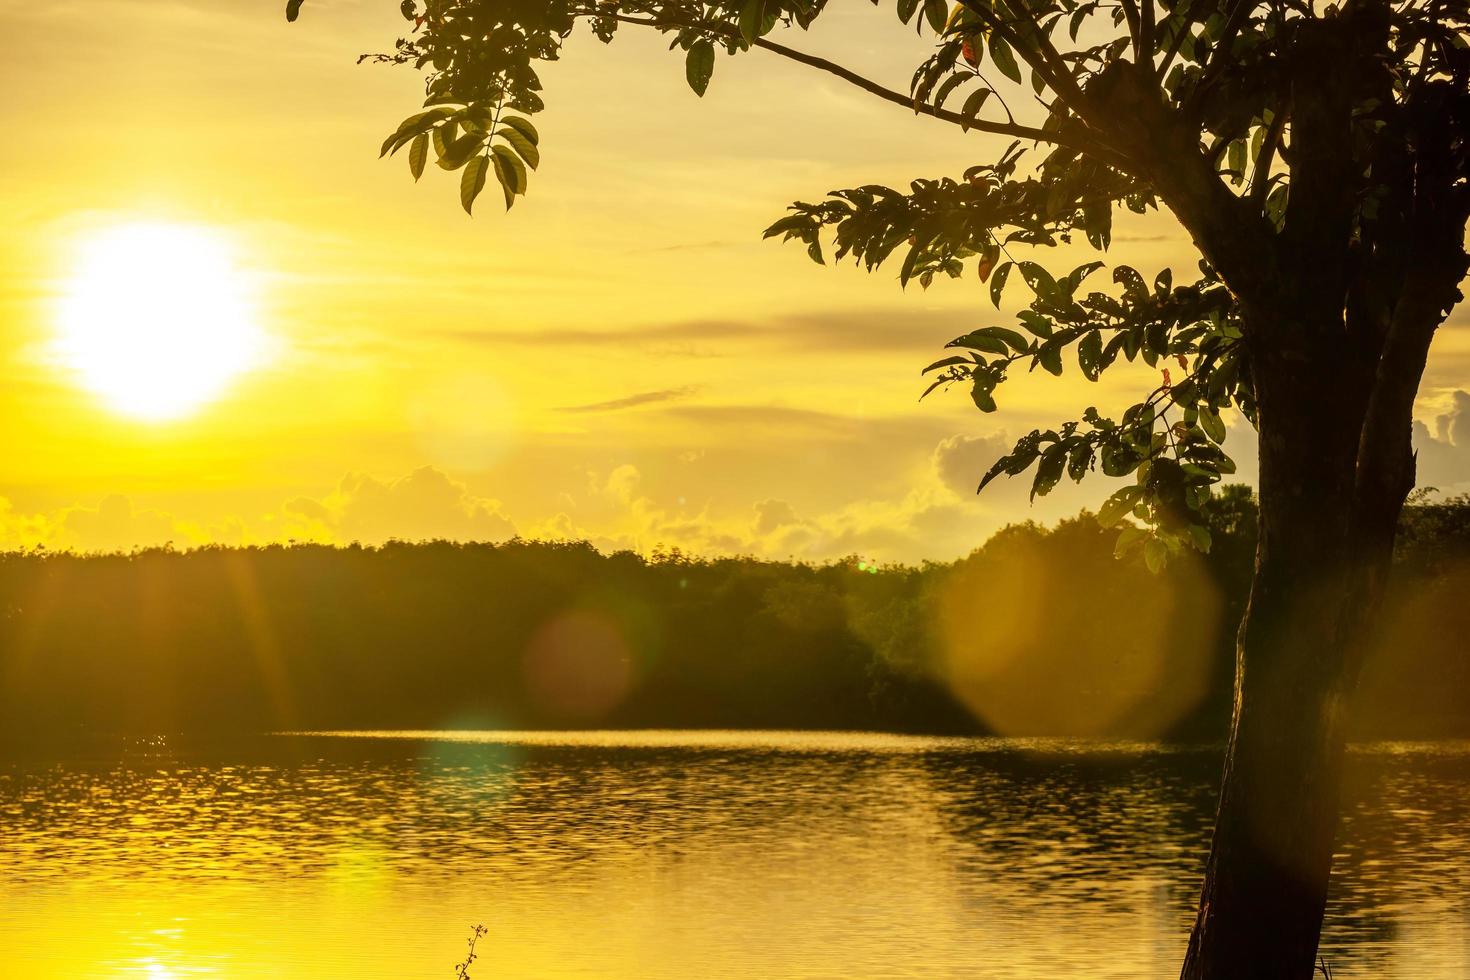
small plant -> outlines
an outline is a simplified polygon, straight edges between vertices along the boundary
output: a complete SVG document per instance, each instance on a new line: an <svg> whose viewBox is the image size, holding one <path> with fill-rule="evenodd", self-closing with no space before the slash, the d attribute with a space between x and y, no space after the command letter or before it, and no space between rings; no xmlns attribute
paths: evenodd
<svg viewBox="0 0 1470 980"><path fill-rule="evenodd" d="M1320 972L1325 980L1333 980L1333 975L1324 957L1319 956L1317 968L1313 973Z"/></svg>
<svg viewBox="0 0 1470 980"><path fill-rule="evenodd" d="M489 931L483 924L474 926L472 933L467 940L467 954L465 960L455 965L455 974L456 980L471 980L469 968L477 958L476 948L478 940Z"/></svg>

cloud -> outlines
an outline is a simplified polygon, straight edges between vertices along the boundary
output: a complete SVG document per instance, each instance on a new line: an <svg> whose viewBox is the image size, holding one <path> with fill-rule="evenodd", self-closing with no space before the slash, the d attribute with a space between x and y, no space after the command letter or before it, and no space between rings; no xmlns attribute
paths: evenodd
<svg viewBox="0 0 1470 980"><path fill-rule="evenodd" d="M681 387L642 392L616 399L586 404L560 407L556 410L565 413L597 413L614 411L648 405L680 400L690 397L699 390L699 386L685 386Z"/></svg>
<svg viewBox="0 0 1470 980"><path fill-rule="evenodd" d="M432 466L423 466L396 480L386 481L360 473L348 474L331 494L321 499L301 497L288 501L282 508L286 534L303 539L345 543L379 544L390 539L410 540L500 541L514 536L517 528L501 511L500 501L476 496L464 485Z"/></svg>
<svg viewBox="0 0 1470 980"><path fill-rule="evenodd" d="M628 254L650 254L728 248L733 246L737 247L744 243L724 240L711 240L707 241L679 243L643 248L634 248L626 250Z"/></svg>
<svg viewBox="0 0 1470 980"><path fill-rule="evenodd" d="M126 551L139 547L159 546L175 541L181 534L172 516L163 512L149 509L137 510L127 497L114 493L103 499L96 509L74 508L65 511L60 524L61 542L82 551Z"/></svg>
<svg viewBox="0 0 1470 980"><path fill-rule="evenodd" d="M983 475L993 463L1012 448L1012 442L1001 434L981 436L954 435L941 441L933 450L932 461L936 473L942 483L959 496L973 496Z"/></svg>
<svg viewBox="0 0 1470 980"><path fill-rule="evenodd" d="M917 442L920 446L950 429L951 423L939 418L916 415L853 415L768 404L675 404L665 409L666 414L698 426L701 431L722 428L721 443L728 446L731 442L758 439L763 446L771 447L770 436L776 435L787 444L795 440L825 442L831 450L844 445L861 447L860 463L870 468L874 453L892 454L906 451Z"/></svg>
<svg viewBox="0 0 1470 980"><path fill-rule="evenodd" d="M1451 393L1449 410L1435 417L1432 424L1417 420L1413 422L1412 443L1417 455L1416 486L1433 487L1450 494L1470 492L1470 393L1456 389ZM1228 482L1256 485L1258 481L1258 433L1247 422L1239 418L1230 426L1225 448L1237 465L1237 473L1228 478Z"/></svg>
<svg viewBox="0 0 1470 980"><path fill-rule="evenodd" d="M1452 394L1450 410L1435 419L1433 431L1423 422L1414 422L1413 443L1418 454L1417 467L1417 482L1419 486L1435 487L1443 491L1456 492L1470 488L1461 486L1470 482L1470 393L1456 389Z"/></svg>
<svg viewBox="0 0 1470 980"><path fill-rule="evenodd" d="M19 514L8 500L0 497L0 549L34 548L40 546L55 550L71 550L81 552L122 552L171 544L186 546L201 542L199 534L167 512L146 508L138 509L126 495L114 494L102 499L96 507L71 506L48 513Z"/></svg>
<svg viewBox="0 0 1470 980"><path fill-rule="evenodd" d="M658 411L698 423L714 449L641 453L635 462L608 455L579 469L580 477L543 470L528 484L539 488L506 504L477 492L437 467L424 466L394 480L353 472L327 493L299 496L244 516L212 516L200 525L117 498L89 507L25 516L0 502L0 547L126 548L174 541L178 546L306 541L337 544L414 540L500 541L515 535L545 539L586 539L604 551L673 549L711 556L748 554L772 559L829 560L856 554L875 561L947 560L967 554L1005 524L1028 519L1049 522L1098 505L1118 483L1094 472L1080 485L1065 479L1050 495L1030 501L1030 476L997 480L978 496L975 488L986 469L1012 446L1007 432L954 433L946 421L907 416L848 416L783 406L680 404L661 405ZM1440 451L1464 440L1465 424L1456 416L1441 421ZM765 460L777 435L788 442L780 461L752 477L747 467ZM1231 428L1231 449L1250 456L1252 431ZM808 472L821 475L823 493L802 492L809 484L796 476Z"/></svg>
<svg viewBox="0 0 1470 980"><path fill-rule="evenodd" d="M796 313L753 320L706 319L594 329L580 328L525 330L447 330L434 332L441 339L461 344L580 347L640 345L672 352L685 352L700 345L751 342L789 350L852 353L915 352L939 348L946 342L975 328L975 315L968 310L918 311L907 307L895 306L872 309Z"/></svg>
<svg viewBox="0 0 1470 980"><path fill-rule="evenodd" d="M756 503L754 507L756 515L753 531L756 535L766 535L786 527L803 523L791 504L783 500L767 499Z"/></svg>
<svg viewBox="0 0 1470 980"><path fill-rule="evenodd" d="M826 494L799 500L764 494L747 503L727 494L687 501L682 485L660 467L646 472L631 463L614 464L589 472L583 487L559 498L555 515L521 525L528 538L586 538L603 550L632 550L649 553L662 548L709 555L747 554L767 558L824 561L856 554L875 561L945 560L967 554L1003 525L1017 519L1051 520L1074 513L1081 506L1096 507L1109 491L1111 482L1099 476L1080 486L1068 482L1032 507L1029 503L1030 480L999 481L983 495L974 494L981 473L1012 444L1003 432L983 435L930 435L927 448L908 455L882 482L867 475L845 485L862 488L845 497ZM896 443L892 432L873 432L892 420L851 418L782 407L693 405L668 408L717 430L723 425L758 439L764 430L777 430L819 446L830 472L852 456L871 472L875 450ZM906 442L922 437L923 428L905 428Z"/></svg>
<svg viewBox="0 0 1470 980"><path fill-rule="evenodd" d="M641 481L641 475L637 468L631 464L625 464L615 468L608 476L602 488L602 493L614 500L626 505L632 505L637 502L635 495Z"/></svg>
<svg viewBox="0 0 1470 980"><path fill-rule="evenodd" d="M12 550L35 547L39 545L49 545L54 542L56 533L54 522L44 514L22 514L15 511L12 502L0 496L0 550Z"/></svg>

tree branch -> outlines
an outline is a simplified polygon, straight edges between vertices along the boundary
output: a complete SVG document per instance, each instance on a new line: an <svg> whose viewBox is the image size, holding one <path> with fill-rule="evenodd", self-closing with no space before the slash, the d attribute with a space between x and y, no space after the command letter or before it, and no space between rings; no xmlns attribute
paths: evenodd
<svg viewBox="0 0 1470 980"><path fill-rule="evenodd" d="M1087 105L1085 94L1072 75L1070 70L1037 22L1023 4L1004 0L1014 22L1023 23L1029 28L1029 35L1035 42L1035 52L1030 51L1012 27L1012 23L997 17L983 4L962 0L966 6L991 24L993 30L1000 32L1022 58L1032 67L1063 101L1081 117Z"/></svg>
<svg viewBox="0 0 1470 980"><path fill-rule="evenodd" d="M761 36L753 41L753 45L786 58L831 74L877 97L925 115L973 130L1068 146L1081 151L1092 152L1092 147L1060 137L1056 134L1014 123L1005 123L966 118L963 114L921 102L917 103L908 96L887 88L832 61L796 50Z"/></svg>
<svg viewBox="0 0 1470 980"><path fill-rule="evenodd" d="M1121 4L1135 50L1137 61L1142 62L1144 53L1141 36L1141 18L1137 0L1121 0Z"/></svg>
<svg viewBox="0 0 1470 980"><path fill-rule="evenodd" d="M1260 211L1249 209L1246 203L1228 188L1200 148L1191 130L1169 129L1161 124L1162 142L1156 149L1155 159L1168 162L1152 167L1148 177L1163 201L1187 229L1208 262L1216 269L1228 287L1248 307L1274 307L1280 299L1279 250L1274 232Z"/></svg>
<svg viewBox="0 0 1470 980"><path fill-rule="evenodd" d="M1256 7L1258 0L1235 0L1211 53L1210 60L1204 69L1199 82L1189 97L1186 111L1191 113L1197 105L1199 99L1215 81L1230 61L1230 51L1236 36L1246 20Z"/></svg>
<svg viewBox="0 0 1470 980"><path fill-rule="evenodd" d="M1180 8L1176 8L1181 14L1181 23L1171 40L1170 46L1157 70L1157 78L1167 80L1168 70L1181 49L1183 42L1190 34L1195 21L1193 15L1194 7L1201 0L1185 0Z"/></svg>
<svg viewBox="0 0 1470 980"><path fill-rule="evenodd" d="M1393 294L1383 335L1354 338L1376 356L1360 439L1355 503L1359 520L1391 541L1392 525L1404 495L1412 488L1415 473L1411 440L1413 404L1434 335L1461 297L1460 286L1470 268L1470 257L1464 249L1464 231L1470 215L1470 191L1459 185L1460 163L1453 148L1453 135L1464 123L1445 105L1448 88L1429 92L1426 105L1419 107L1425 118L1441 121L1419 145L1405 172L1404 188L1412 188L1411 198L1399 201L1402 221L1391 241L1380 243L1401 252L1401 268L1381 269L1376 279L1387 279Z"/></svg>
<svg viewBox="0 0 1470 980"><path fill-rule="evenodd" d="M1154 0L1141 0L1141 16L1139 28L1138 47L1138 62L1145 70L1150 79L1154 79L1154 54L1155 14Z"/></svg>
<svg viewBox="0 0 1470 980"><path fill-rule="evenodd" d="M1307 21L1297 28L1289 77L1292 120L1291 161L1292 181L1282 230L1283 260L1304 274L1300 281L1309 287L1294 299L1303 311L1314 306L1340 314L1349 279L1349 255L1356 198L1364 182L1353 154L1353 91L1341 79L1363 77L1368 63L1355 37L1361 30L1351 17ZM1307 319L1320 322L1320 316L1310 315Z"/></svg>
<svg viewBox="0 0 1470 980"><path fill-rule="evenodd" d="M1262 205L1267 195L1271 167L1282 136L1287 114L1284 106L1278 106L1263 140L1250 180L1248 191L1248 198L1257 209Z"/></svg>
<svg viewBox="0 0 1470 980"><path fill-rule="evenodd" d="M804 65L829 73L874 96L924 115L971 130L1026 139L1061 146L1114 162L1107 150L1089 141L1073 139L1060 134L1011 122L1007 123L969 118L960 113L914 100L899 92L881 85L835 62L791 48L763 37L756 37L751 45ZM712 24L690 24L657 21L616 14L603 13L598 16L610 17L620 22L660 29L689 29L706 30L728 37L735 36L733 31L724 25Z"/></svg>
<svg viewBox="0 0 1470 980"><path fill-rule="evenodd" d="M1378 363L1360 439L1356 480L1356 506L1360 520L1371 530L1390 532L1400 504L1415 482L1412 442L1412 409L1433 336L1458 297L1456 287L1468 269L1463 252L1457 256L1449 255L1435 267L1421 265L1409 273L1393 315Z"/></svg>

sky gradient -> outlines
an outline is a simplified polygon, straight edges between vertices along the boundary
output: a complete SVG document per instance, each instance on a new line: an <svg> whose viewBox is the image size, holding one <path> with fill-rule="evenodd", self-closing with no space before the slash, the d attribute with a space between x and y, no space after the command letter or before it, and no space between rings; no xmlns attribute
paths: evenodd
<svg viewBox="0 0 1470 980"><path fill-rule="evenodd" d="M433 169L415 186L402 159L376 160L378 143L421 100L421 77L408 70L354 64L358 53L387 49L405 26L393 1L313 0L290 27L275 4L232 0L0 0L13 45L0 74L4 152L0 204L9 219L0 240L0 547L130 548L138 545L448 538L587 537L603 548L914 561L961 556L1007 521L1056 518L1102 499L1110 483L1100 476L1030 506L1021 481L972 493L981 472L1015 434L1072 417L1090 403L1115 412L1158 379L1143 367L1114 371L1101 383L1018 374L1001 392L1001 412L983 417L960 391L918 402L920 371L950 336L1009 319L1024 289L1014 284L999 315L974 277L901 292L894 272L811 265L799 248L761 241L760 232L790 201L851 184L953 174L996 155L1005 142L911 115L830 78L759 52L721 61L703 101L685 86L681 55L631 30L608 48L581 31L546 77L541 170L509 215L487 194L472 220L458 208L455 179ZM251 283L269 353L202 409L169 421L130 419L84 388L54 353L58 301L81 243L110 227L142 221L204 228L229 243ZM1421 484L1452 490L1470 485L1470 320L1461 311L1437 339L1418 406ZM901 89L925 48L882 7L838 5L809 34L784 38ZM1120 218L1108 260L1188 275L1197 259L1170 215ZM1229 446L1250 473L1251 435L1233 425ZM1082 261L1082 251L1047 261L1055 267Z"/></svg>

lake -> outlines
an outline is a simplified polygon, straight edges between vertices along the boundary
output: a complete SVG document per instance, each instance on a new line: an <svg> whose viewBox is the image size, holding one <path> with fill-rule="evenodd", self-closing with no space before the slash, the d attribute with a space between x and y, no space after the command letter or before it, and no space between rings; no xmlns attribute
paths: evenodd
<svg viewBox="0 0 1470 980"><path fill-rule="evenodd" d="M487 926L473 978L779 979L784 978L1171 978L1177 975L1211 821L1218 761L1214 752L1151 745L780 732L455 733L286 734L211 746L150 738L69 751L64 758L0 761L0 978L450 978L474 923ZM1323 951L1337 979L1460 980L1470 975L1470 743L1360 746L1351 759L1351 785Z"/></svg>

